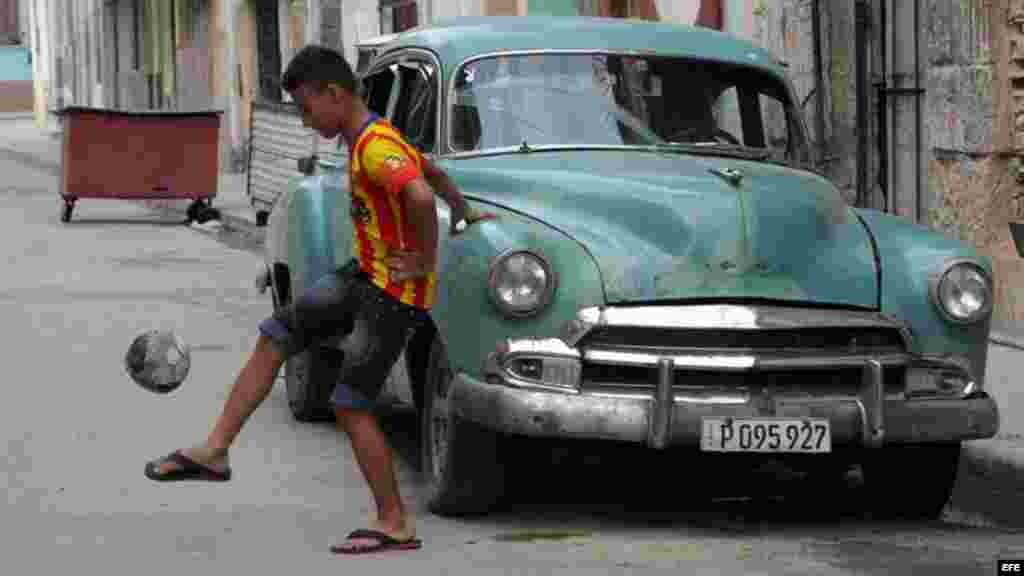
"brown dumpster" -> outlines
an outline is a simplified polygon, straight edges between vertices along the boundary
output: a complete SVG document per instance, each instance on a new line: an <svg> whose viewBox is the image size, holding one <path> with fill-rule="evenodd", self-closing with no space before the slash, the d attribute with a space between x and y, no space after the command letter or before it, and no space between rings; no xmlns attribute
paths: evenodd
<svg viewBox="0 0 1024 576"><path fill-rule="evenodd" d="M63 117L63 138L60 194L64 201L61 217L62 222L70 222L75 202L81 198L142 200L157 199L192 199L194 207L207 212L218 187L220 111L181 112L173 111L128 111L82 107L68 107L57 112ZM197 211L190 207L190 217Z"/></svg>

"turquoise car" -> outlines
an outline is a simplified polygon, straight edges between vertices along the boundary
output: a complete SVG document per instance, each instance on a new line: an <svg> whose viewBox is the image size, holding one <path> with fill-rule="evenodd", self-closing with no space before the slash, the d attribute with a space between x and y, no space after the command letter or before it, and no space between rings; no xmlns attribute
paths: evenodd
<svg viewBox="0 0 1024 576"><path fill-rule="evenodd" d="M447 515L488 512L502 497L509 436L631 442L643 449L737 454L739 458L781 458L831 477L860 466L867 503L878 514L922 518L940 515L954 482L962 442L996 435L998 408L984 386L993 292L992 263L969 246L892 215L851 206L812 166L805 123L784 66L766 50L717 31L672 24L607 19L522 17L461 19L402 33L383 45L361 75L367 102L448 172L474 207L499 215L450 237L448 207L439 199L439 280L432 324L412 337L386 388L393 401L417 408L422 424L422 467L430 486L429 509ZM266 258L275 307L354 255L345 166L323 163L282 196L270 218ZM287 397L296 418L305 421L331 417L327 402L347 341L323 343L286 364Z"/></svg>

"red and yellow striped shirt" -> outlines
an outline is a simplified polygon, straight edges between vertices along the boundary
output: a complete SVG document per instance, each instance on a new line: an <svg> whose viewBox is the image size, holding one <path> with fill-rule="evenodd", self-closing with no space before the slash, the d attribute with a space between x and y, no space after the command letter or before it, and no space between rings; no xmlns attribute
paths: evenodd
<svg viewBox="0 0 1024 576"><path fill-rule="evenodd" d="M416 149L407 143L398 131L385 120L374 116L357 137L350 156L350 183L355 251L362 270L368 273L373 283L404 303L426 310L432 307L437 274L432 272L429 276L398 282L391 281L386 261L389 253L396 250L420 250L414 228L409 218L402 188L423 174L424 159Z"/></svg>

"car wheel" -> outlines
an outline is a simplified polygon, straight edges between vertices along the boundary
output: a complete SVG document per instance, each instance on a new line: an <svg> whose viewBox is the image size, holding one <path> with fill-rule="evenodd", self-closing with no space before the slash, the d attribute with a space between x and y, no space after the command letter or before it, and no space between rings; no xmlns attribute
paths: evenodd
<svg viewBox="0 0 1024 576"><path fill-rule="evenodd" d="M960 456L961 443L957 442L942 444L896 446L881 448L876 452L870 451L861 463L864 485L865 506L872 518L883 520L931 520L939 518L950 497L956 479Z"/></svg>
<svg viewBox="0 0 1024 576"><path fill-rule="evenodd" d="M340 369L343 353L339 350L326 349L318 346L313 347L288 359L285 365L285 385L289 407L295 419L300 422L325 422L334 420L334 412L330 402L330 396L337 381L336 377Z"/></svg>
<svg viewBox="0 0 1024 576"><path fill-rule="evenodd" d="M70 222L73 213L74 207L74 201L65 201L61 209L61 222L66 223Z"/></svg>
<svg viewBox="0 0 1024 576"><path fill-rule="evenodd" d="M425 382L421 423L422 429L421 438L422 470L427 482L428 497L427 506L431 512L444 516L461 516L487 513L497 504L504 491L504 469L500 452L502 438L496 433L457 417L451 410L449 388L453 376L448 361L444 345L440 338L435 338L432 344Z"/></svg>

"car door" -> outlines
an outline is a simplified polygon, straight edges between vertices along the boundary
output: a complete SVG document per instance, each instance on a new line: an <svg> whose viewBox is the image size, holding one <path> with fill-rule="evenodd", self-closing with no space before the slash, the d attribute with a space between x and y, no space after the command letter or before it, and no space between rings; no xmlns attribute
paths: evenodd
<svg viewBox="0 0 1024 576"><path fill-rule="evenodd" d="M434 158L438 149L439 102L441 81L438 62L428 53L412 50L380 62L368 77L367 103L370 108L388 119L408 143L415 147L427 158ZM404 404L415 404L405 354L397 361L383 393ZM438 254L442 254L446 243L449 218L448 206L441 199L436 202L439 217L438 224L440 228ZM438 280L443 273L444 259L441 255L438 270ZM392 88L386 97L382 86L389 81Z"/></svg>
<svg viewBox="0 0 1024 576"><path fill-rule="evenodd" d="M323 176L322 185L326 192L324 199L324 208L330 213L328 221L333 224L333 261L336 267L342 266L355 256L350 208L351 202L347 169L347 165L337 173L328 173ZM395 105L398 89L398 76L397 65L393 62L378 62L360 79L362 96L371 110L386 118Z"/></svg>
<svg viewBox="0 0 1024 576"><path fill-rule="evenodd" d="M406 140L430 160L436 159L440 149L439 126L439 115L441 111L441 88L440 67L431 54L424 52L413 52L399 61L396 70L399 85L389 119ZM438 217L438 222L441 232L438 236L438 286L443 278L450 217L449 206L439 198L436 202Z"/></svg>

